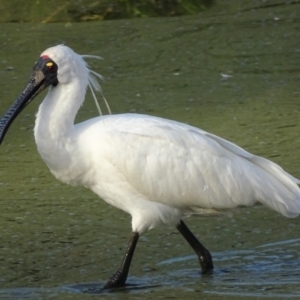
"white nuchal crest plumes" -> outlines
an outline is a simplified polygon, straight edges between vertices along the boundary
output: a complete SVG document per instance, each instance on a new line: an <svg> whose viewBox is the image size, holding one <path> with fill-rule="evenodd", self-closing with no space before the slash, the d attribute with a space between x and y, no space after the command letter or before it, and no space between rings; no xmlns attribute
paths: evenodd
<svg viewBox="0 0 300 300"><path fill-rule="evenodd" d="M39 153L55 177L68 184L82 185L90 189L108 203L132 215L132 235L121 267L108 281L104 288L118 287L125 284L134 250L140 234L145 230L164 224L175 226L195 251L198 257L203 273L212 272L213 264L210 253L194 236L182 220L184 216L192 214L210 214L243 206L251 206L260 202L287 217L297 217L300 212L300 196L299 181L276 164L268 160L250 153L232 143L198 128L174 121L147 115L132 114L107 115L94 118L78 124L74 124L77 112L84 101L87 87L90 87L95 103L99 108L94 91L102 91L98 81L102 76L89 68L84 58L100 58L93 56L80 56L67 46L60 45L45 50L34 67L34 73L25 89L0 122L0 143L12 121L29 102L46 87L51 86L38 111L34 131L35 139ZM108 103L103 96L109 112Z"/></svg>
<svg viewBox="0 0 300 300"><path fill-rule="evenodd" d="M90 73L89 76L89 87L91 91L93 97L97 108L99 112L100 116L102 116L102 111L99 104L96 96L94 90L95 88L95 90L100 92L103 99L107 108L109 114L111 114L112 113L109 105L102 91L102 89L97 79L98 77L101 81L102 80L104 79L102 75L90 69L90 65L86 64L87 68L88 68ZM84 58L87 58L102 59L100 56L90 55L80 55Z"/></svg>

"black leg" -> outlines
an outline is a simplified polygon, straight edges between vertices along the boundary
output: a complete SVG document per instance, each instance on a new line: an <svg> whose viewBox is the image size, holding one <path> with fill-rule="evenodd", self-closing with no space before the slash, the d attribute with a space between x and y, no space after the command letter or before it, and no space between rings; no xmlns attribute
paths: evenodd
<svg viewBox="0 0 300 300"><path fill-rule="evenodd" d="M119 287L125 285L125 284L128 274L131 262L137 242L138 242L139 236L138 232L132 232L131 238L130 238L127 250L124 257L121 267L113 275L104 286L104 289L111 288Z"/></svg>
<svg viewBox="0 0 300 300"><path fill-rule="evenodd" d="M198 240L189 229L182 220L181 220L179 224L176 227L190 245L194 250L198 256L200 264L202 269L202 273L210 273L213 269L213 265L212 258L210 253Z"/></svg>

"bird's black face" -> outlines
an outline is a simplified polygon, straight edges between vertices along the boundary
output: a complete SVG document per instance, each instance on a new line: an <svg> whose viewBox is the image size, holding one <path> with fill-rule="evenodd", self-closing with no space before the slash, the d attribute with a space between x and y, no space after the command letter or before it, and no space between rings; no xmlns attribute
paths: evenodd
<svg viewBox="0 0 300 300"><path fill-rule="evenodd" d="M43 89L51 85L55 86L58 84L57 75L58 67L56 63L46 55L42 55L36 63L33 68L33 77L35 72L37 73L41 72L42 73L44 78Z"/></svg>
<svg viewBox="0 0 300 300"><path fill-rule="evenodd" d="M0 121L0 145L7 131L13 121L24 108L42 91L49 86L55 86L58 84L57 73L58 67L56 63L47 56L41 56L34 66L32 75L28 83L22 93L12 105Z"/></svg>

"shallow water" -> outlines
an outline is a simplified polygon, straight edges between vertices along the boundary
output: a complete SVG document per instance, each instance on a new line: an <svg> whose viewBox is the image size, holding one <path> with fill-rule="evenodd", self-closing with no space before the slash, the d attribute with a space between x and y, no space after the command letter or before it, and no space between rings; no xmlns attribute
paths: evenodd
<svg viewBox="0 0 300 300"><path fill-rule="evenodd" d="M299 132L299 50L299 2L293 0L290 5L271 5L267 2L254 1L241 5L239 1L231 5L217 6L197 16L72 24L0 24L0 73L1 103L1 116L21 91L29 77L31 68L41 51L51 45L64 42L80 53L103 56L103 61L92 60L89 64L107 78L102 87L114 113L137 112L166 117L191 124L231 140L249 151L273 160L296 177L300 178L298 155L300 143ZM0 148L0 192L1 199L0 222L0 299L83 299L92 297L101 298L103 293L99 288L116 269L122 259L130 232L130 216L109 206L85 188L65 186L53 178L37 153L32 133L35 112L43 96L39 96L15 121ZM201 276L197 260L190 248L173 228L161 228L145 233L138 245L128 279L130 286L113 293L104 292L106 297L151 299L155 298L220 299L263 298L300 298L299 219L287 219L263 207L255 207L242 210L230 216L214 218L191 218L186 221L189 227L212 252L216 269L212 276ZM89 96L78 117L78 121L98 115L93 100Z"/></svg>

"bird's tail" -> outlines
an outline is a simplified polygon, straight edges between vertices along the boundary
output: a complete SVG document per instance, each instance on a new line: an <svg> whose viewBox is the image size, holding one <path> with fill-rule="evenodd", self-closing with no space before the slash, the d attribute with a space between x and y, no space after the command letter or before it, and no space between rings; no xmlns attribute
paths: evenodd
<svg viewBox="0 0 300 300"><path fill-rule="evenodd" d="M269 179L267 183L261 183L263 184L262 188L260 189L263 195L259 198L262 203L267 206L275 210L283 215L287 217L297 217L300 213L300 189L298 185L300 182L300 180L294 177L288 173L283 170L280 166L268 160L261 157L255 156L250 157L252 158L248 158L249 161L258 166L264 171ZM272 195L270 198L270 194ZM268 186L263 185L265 184Z"/></svg>
<svg viewBox="0 0 300 300"><path fill-rule="evenodd" d="M232 143L219 137L209 133L204 133L208 136L213 139L229 151L247 160L260 168L259 169L256 179L253 179L252 185L253 184L256 194L256 200L287 217L297 217L300 213L300 187L299 189L300 180L286 172L278 165L273 162L258 156L252 154Z"/></svg>

